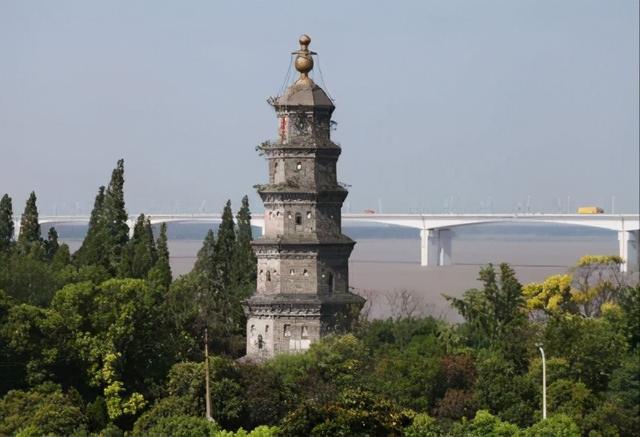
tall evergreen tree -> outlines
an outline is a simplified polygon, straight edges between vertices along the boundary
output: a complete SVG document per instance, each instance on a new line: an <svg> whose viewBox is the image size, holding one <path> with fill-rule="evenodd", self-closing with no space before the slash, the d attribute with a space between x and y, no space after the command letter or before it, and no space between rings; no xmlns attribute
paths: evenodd
<svg viewBox="0 0 640 437"><path fill-rule="evenodd" d="M38 219L37 199L34 191L32 191L26 203L24 213L22 214L18 242L22 247L27 249L35 243L41 243L41 231Z"/></svg>
<svg viewBox="0 0 640 437"><path fill-rule="evenodd" d="M256 258L251 246L251 242L253 238L251 224L251 213L249 207L248 197L245 195L242 199L240 208L236 216L237 230L237 246L235 254L235 266L236 274L235 281L240 292L246 295L250 294L255 286L256 274Z"/></svg>
<svg viewBox="0 0 640 437"><path fill-rule="evenodd" d="M106 243L105 252L108 257L107 267L113 274L117 271L122 253L123 249L126 245L129 239L129 228L127 224L128 217L125 209L124 190L124 161L120 159L112 173L110 182L105 193L103 211L103 223Z"/></svg>
<svg viewBox="0 0 640 437"><path fill-rule="evenodd" d="M94 205L91 214L87 232L85 237L81 246L74 255L76 262L81 265L93 265L97 264L106 266L105 258L105 238L106 234L104 228L104 222L103 218L104 214L105 186L100 186L94 201Z"/></svg>
<svg viewBox="0 0 640 437"><path fill-rule="evenodd" d="M211 229L209 229L203 241L203 246L199 249L193 271L198 275L205 277L210 284L214 283L216 276L216 261L215 257L216 249L216 241L214 233ZM214 288L211 284L209 288Z"/></svg>
<svg viewBox="0 0 640 437"><path fill-rule="evenodd" d="M45 255L48 260L52 260L58 250L60 246L58 240L58 234L54 226L49 228L47 239L44 243Z"/></svg>
<svg viewBox="0 0 640 437"><path fill-rule="evenodd" d="M156 262L156 250L151 225L149 219L142 213L136 221L132 238L131 238L123 249L121 254L118 272L121 277L142 278L146 278L149 272Z"/></svg>
<svg viewBox="0 0 640 437"><path fill-rule="evenodd" d="M4 194L0 201L0 252L5 251L11 246L14 235L14 227L12 205L12 201L8 194Z"/></svg>
<svg viewBox="0 0 640 437"><path fill-rule="evenodd" d="M219 226L216 244L215 255L215 263L220 289L227 292L233 284L233 280L236 276L235 261L236 242L235 225L233 219L233 215L231 207L231 202L229 199L224 208L222 215L222 220Z"/></svg>
<svg viewBox="0 0 640 437"><path fill-rule="evenodd" d="M168 290L172 280L172 274L170 264L170 258L168 246L167 229L166 223L161 223L160 232L156 242L157 259L154 266L149 273L148 278L152 284L156 284Z"/></svg>

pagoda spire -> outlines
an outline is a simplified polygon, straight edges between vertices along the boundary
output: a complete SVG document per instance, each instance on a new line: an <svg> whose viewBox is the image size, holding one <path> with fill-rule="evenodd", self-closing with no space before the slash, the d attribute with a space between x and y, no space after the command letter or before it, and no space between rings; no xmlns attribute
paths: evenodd
<svg viewBox="0 0 640 437"><path fill-rule="evenodd" d="M313 81L309 78L308 73L313 69L314 63L312 55L316 55L316 52L311 51L307 48L311 42L311 38L308 35L304 34L299 37L300 50L291 53L297 55L294 65L296 69L300 74L300 76L295 83L313 83Z"/></svg>

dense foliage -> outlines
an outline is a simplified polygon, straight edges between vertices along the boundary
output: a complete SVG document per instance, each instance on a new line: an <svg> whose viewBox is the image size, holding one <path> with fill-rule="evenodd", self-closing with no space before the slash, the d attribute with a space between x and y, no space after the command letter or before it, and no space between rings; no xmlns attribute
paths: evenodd
<svg viewBox="0 0 640 437"><path fill-rule="evenodd" d="M632 436L640 434L640 357L639 340L640 286L619 272L620 258L605 256L583 258L565 275L554 275L541 283L521 285L509 265L487 266L480 271L480 286L449 302L465 320L456 325L414 313L387 320L362 321L352 334L326 337L304 354L283 355L261 364L243 362L245 322L241 303L255 287L255 260L251 247L250 210L245 196L234 219L230 201L225 205L219 230L207 233L192 272L172 280L165 224L155 236L149 217L139 215L130 235L124 201L124 166L120 160L107 187L98 190L88 232L80 249L72 255L52 227L45 238L41 237L35 193L31 194L24 211L20 236L15 237L11 198L6 194L0 201L0 435L58 435L245 436L495 436ZM212 420L205 419L204 329L209 333L209 365ZM537 345L542 344L546 353L548 419L541 420L541 362Z"/></svg>

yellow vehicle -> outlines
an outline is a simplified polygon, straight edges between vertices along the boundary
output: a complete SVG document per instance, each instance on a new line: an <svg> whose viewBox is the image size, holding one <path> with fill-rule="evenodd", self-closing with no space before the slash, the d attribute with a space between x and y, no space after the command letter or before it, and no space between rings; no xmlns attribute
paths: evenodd
<svg viewBox="0 0 640 437"><path fill-rule="evenodd" d="M578 210L578 214L601 214L605 212L602 208L595 206L587 206L585 207L579 207Z"/></svg>

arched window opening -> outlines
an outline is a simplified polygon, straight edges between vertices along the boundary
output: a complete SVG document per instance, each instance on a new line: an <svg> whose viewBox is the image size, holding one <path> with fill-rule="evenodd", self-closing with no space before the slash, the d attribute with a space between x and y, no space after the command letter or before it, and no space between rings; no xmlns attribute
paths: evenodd
<svg viewBox="0 0 640 437"><path fill-rule="evenodd" d="M300 213L296 213L295 216L295 221L296 225L301 225L302 223L302 215Z"/></svg>
<svg viewBox="0 0 640 437"><path fill-rule="evenodd" d="M332 293L334 290L334 278L332 273L330 272L326 272L322 274L322 278L329 292Z"/></svg>
<svg viewBox="0 0 640 437"><path fill-rule="evenodd" d="M307 326L302 326L301 331L301 337L303 338L307 338L308 336L308 330Z"/></svg>
<svg viewBox="0 0 640 437"><path fill-rule="evenodd" d="M283 333L284 337L290 337L291 335L291 328L289 324L285 324L284 327L284 331Z"/></svg>
<svg viewBox="0 0 640 437"><path fill-rule="evenodd" d="M302 163L300 162L299 161L296 165L296 170L299 171L302 169Z"/></svg>
<svg viewBox="0 0 640 437"><path fill-rule="evenodd" d="M295 275L295 269L290 269L290 275Z"/></svg>
<svg viewBox="0 0 640 437"><path fill-rule="evenodd" d="M264 345L263 337L260 333L258 336L257 346L258 344L258 349L262 349Z"/></svg>
<svg viewBox="0 0 640 437"><path fill-rule="evenodd" d="M304 269L303 274L303 276L308 277L309 275L308 270L306 269Z"/></svg>
<svg viewBox="0 0 640 437"><path fill-rule="evenodd" d="M266 281L271 281L271 275L270 271L267 271L266 274Z"/></svg>
<svg viewBox="0 0 640 437"><path fill-rule="evenodd" d="M306 214L307 219L311 219L311 213L309 210Z"/></svg>

